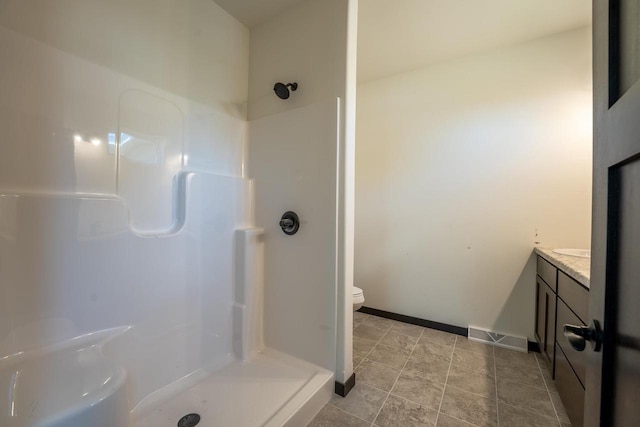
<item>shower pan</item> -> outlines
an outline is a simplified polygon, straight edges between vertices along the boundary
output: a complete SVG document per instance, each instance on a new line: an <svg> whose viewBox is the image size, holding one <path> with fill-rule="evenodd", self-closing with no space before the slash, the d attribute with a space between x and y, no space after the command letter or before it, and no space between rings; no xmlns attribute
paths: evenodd
<svg viewBox="0 0 640 427"><path fill-rule="evenodd" d="M250 74L248 56L261 54L249 50L250 30L210 0L159 3L149 0L131 2L10 0L0 3L0 45L7 60L0 69L0 126L3 130L0 161L0 393L0 425L8 427L145 427L202 426L266 427L306 425L332 396L339 355L337 344L339 323L337 278L339 154L342 113L340 92L286 107L271 91L276 71L263 67L270 81L254 102L273 109L253 117L247 113ZM307 14L310 22L319 16L302 7L287 13ZM281 225L282 213L296 212L295 221ZM341 1L326 4L342 13ZM332 11L325 21L332 23L337 12ZM298 85L283 85L287 93Z"/></svg>

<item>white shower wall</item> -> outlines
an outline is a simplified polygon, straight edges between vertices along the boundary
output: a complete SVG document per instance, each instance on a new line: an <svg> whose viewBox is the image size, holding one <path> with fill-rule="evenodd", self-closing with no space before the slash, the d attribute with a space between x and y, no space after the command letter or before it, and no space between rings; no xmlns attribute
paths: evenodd
<svg viewBox="0 0 640 427"><path fill-rule="evenodd" d="M3 130L0 172L0 388L12 383L12 374L24 368L39 382L32 366L48 366L53 345L90 342L127 387L125 399L121 387L113 395L136 426L156 425L170 414L169 426L197 399L201 411L217 413L216 421L225 425L304 425L329 399L336 369L339 381L351 375L351 283L341 274L346 260L342 249L344 161L347 94L346 82L348 1L304 2L251 32L251 74L249 30L210 0L65 1L11 0L0 2L0 55L7 60L0 69L0 126ZM287 239L277 226L281 214L288 209L300 211L303 230ZM300 90L284 105L270 90L278 80L300 82ZM305 41L308 49L289 56L269 54L286 40ZM0 409L0 425L8 420L20 427L36 423ZM56 356L65 366L76 367L68 347ZM59 387L42 380L33 393ZM67 396L73 403L84 397L62 395L58 402L64 410Z"/></svg>
<svg viewBox="0 0 640 427"><path fill-rule="evenodd" d="M246 134L246 112L249 47L249 31L210 0L110 2L75 0L63 2L7 0L0 3L0 47L3 58L12 58L0 67L0 125L3 130L3 154L0 158L0 189L12 191L44 191L115 194L115 156L108 148L109 134L117 133L120 98L127 90L138 90L174 104L182 115L188 168L229 176L241 176L243 147ZM95 137L103 143L97 148L89 142ZM75 134L83 135L84 141L74 142Z"/></svg>
<svg viewBox="0 0 640 427"><path fill-rule="evenodd" d="M108 328L130 328L108 347L111 355L129 374L129 399L134 406L155 391L195 371L222 365L232 359L232 309L234 302L234 230L252 226L251 182L243 177L249 47L249 30L209 0L110 2L91 0L61 2L8 0L0 3L0 55L6 59L0 69L0 126L3 130L0 168L0 358ZM123 140L137 132L136 146L125 153Z"/></svg>
<svg viewBox="0 0 640 427"><path fill-rule="evenodd" d="M265 338L267 345L334 371L336 366L337 276L337 157L340 142L337 133L340 121L340 100L334 99L252 121L250 125L250 137L248 170L255 183L256 223L265 229ZM282 232L278 224L281 214L291 210L298 214L301 224L300 229L295 235L289 236Z"/></svg>
<svg viewBox="0 0 640 427"><path fill-rule="evenodd" d="M178 234L150 238L137 236L129 229L127 208L120 200L112 197L79 198L75 197L6 196L0 197L0 242L2 297L0 304L0 354L4 356L57 343L94 332L117 327L131 328L111 346L110 355L129 372L131 404L136 405L147 395L199 369L224 365L232 358L233 249L234 229L243 227L248 221L248 205L242 196L248 193L249 182L242 179L193 173L186 180L188 219Z"/></svg>
<svg viewBox="0 0 640 427"><path fill-rule="evenodd" d="M357 0L307 0L299 3L267 22L252 28L248 112L250 123L248 176L256 181L256 201L255 208L257 224L265 228L266 250L265 287L278 286L278 306L287 301L286 311L291 315L297 313L298 330L318 333L330 320L317 323L314 319L331 314L335 319L336 348L335 369L337 382L345 382L352 374L352 288L353 188L355 137L352 130L355 125L355 45ZM304 212L302 228L310 230L311 234L288 239L276 228L281 214L297 205ZM267 314L265 337L287 348L292 348L295 336L279 336L276 324ZM298 88L287 101L279 100L272 92L274 82L298 82ZM308 295L317 295L319 289L325 293L320 306L311 307ZM328 305L325 298L330 293L335 295L333 304ZM338 100L337 123L331 116ZM334 185L330 194L324 190L327 183ZM335 222L330 224L324 215L330 213ZM312 354L316 345L306 351ZM317 355L324 354L325 350L318 350ZM288 330L297 326L285 325ZM310 273L304 278L305 268Z"/></svg>

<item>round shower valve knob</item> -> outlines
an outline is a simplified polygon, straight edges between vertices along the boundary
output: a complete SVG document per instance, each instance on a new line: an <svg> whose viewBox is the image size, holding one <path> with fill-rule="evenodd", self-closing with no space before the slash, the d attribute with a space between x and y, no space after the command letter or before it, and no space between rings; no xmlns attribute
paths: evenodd
<svg viewBox="0 0 640 427"><path fill-rule="evenodd" d="M282 216L279 224L283 232L288 235L292 235L297 233L300 227L299 217L295 212L291 211L286 211Z"/></svg>

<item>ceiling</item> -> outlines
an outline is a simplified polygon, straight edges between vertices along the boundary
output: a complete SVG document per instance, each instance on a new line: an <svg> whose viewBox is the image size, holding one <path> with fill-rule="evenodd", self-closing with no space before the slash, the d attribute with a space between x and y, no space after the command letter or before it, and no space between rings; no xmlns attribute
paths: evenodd
<svg viewBox="0 0 640 427"><path fill-rule="evenodd" d="M358 79L360 83L395 74L420 68L427 65L530 40L590 25L591 21L591 0L359 0L358 33ZM226 11L250 28L268 20L290 7L304 0L214 0Z"/></svg>
<svg viewBox="0 0 640 427"><path fill-rule="evenodd" d="M250 28L268 20L289 7L303 0L214 0L218 5L245 25ZM314 1L323 1L321 0L311 0Z"/></svg>
<svg viewBox="0 0 640 427"><path fill-rule="evenodd" d="M358 83L419 68L426 65L529 40L589 25L591 21L591 0L367 0L360 0L358 23Z"/></svg>

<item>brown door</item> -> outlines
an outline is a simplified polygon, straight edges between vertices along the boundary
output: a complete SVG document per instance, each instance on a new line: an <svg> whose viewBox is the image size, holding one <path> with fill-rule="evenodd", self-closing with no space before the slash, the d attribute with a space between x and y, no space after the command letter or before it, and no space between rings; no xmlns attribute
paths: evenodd
<svg viewBox="0 0 640 427"><path fill-rule="evenodd" d="M590 318L599 321L603 328L601 335L592 328L570 334L576 345L580 345L577 335L586 335L593 345L586 345L588 360L586 383L585 426L640 426L640 81L640 0L593 0L594 33L594 156L593 217ZM602 349L597 348L598 335L602 340Z"/></svg>

